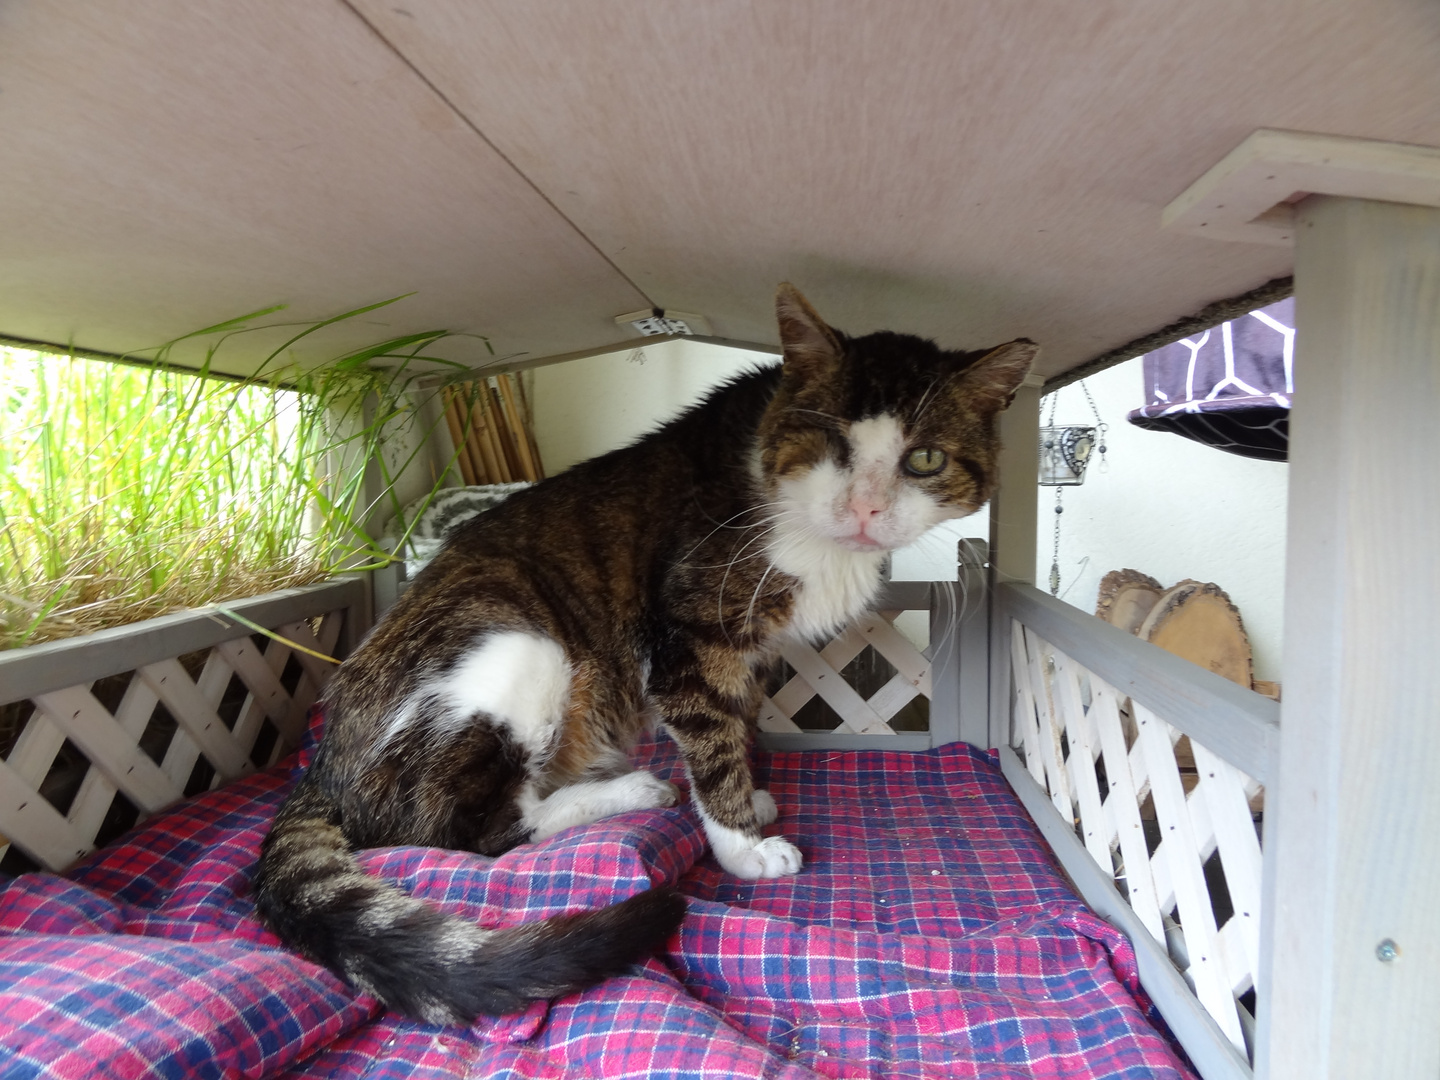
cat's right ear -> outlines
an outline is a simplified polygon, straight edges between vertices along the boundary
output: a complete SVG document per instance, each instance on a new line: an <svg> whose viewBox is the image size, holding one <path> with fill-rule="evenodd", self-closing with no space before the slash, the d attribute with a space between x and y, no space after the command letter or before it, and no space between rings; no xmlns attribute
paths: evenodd
<svg viewBox="0 0 1440 1080"><path fill-rule="evenodd" d="M1003 411L1009 406L1017 390L1029 372L1040 347L1029 339L1021 338L992 349L963 372L960 385L964 394L975 404L985 410L995 412Z"/></svg>
<svg viewBox="0 0 1440 1080"><path fill-rule="evenodd" d="M787 282L777 287L776 308L785 372L804 380L822 378L835 370L843 350L835 332L822 320L797 288Z"/></svg>

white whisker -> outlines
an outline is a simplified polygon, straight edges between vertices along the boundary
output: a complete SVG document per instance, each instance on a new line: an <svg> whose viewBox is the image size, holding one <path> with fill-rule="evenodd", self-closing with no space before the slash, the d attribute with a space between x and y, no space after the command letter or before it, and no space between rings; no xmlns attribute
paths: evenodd
<svg viewBox="0 0 1440 1080"><path fill-rule="evenodd" d="M745 620L747 624L753 615L756 603L765 583L769 576L775 569L773 563L763 573L753 593L746 611Z"/></svg>
<svg viewBox="0 0 1440 1080"><path fill-rule="evenodd" d="M763 542L771 535L779 530L778 522L750 536L725 565L725 570L717 590L717 621L728 642L734 645L725 623L724 608L726 588L731 571L738 561L749 561L739 557L754 544ZM768 554L768 547L762 547L755 557ZM762 581L772 567L766 569L761 579Z"/></svg>
<svg viewBox="0 0 1440 1080"><path fill-rule="evenodd" d="M758 503L738 511L723 522L716 523L716 527L699 540L689 552L678 561L683 563L711 538L718 532L725 528L744 529L753 527L749 525L732 526L728 524L739 518L762 509L768 508L769 504L765 503ZM706 512L706 517L712 521L716 520Z"/></svg>
<svg viewBox="0 0 1440 1080"><path fill-rule="evenodd" d="M785 411L789 412L806 414L821 418L827 422L827 426L832 426L836 429L842 431L848 427L848 421L836 416L816 410L794 406L790 406Z"/></svg>
<svg viewBox="0 0 1440 1080"><path fill-rule="evenodd" d="M939 390L954 378L963 374L968 368L950 372L946 375L936 379L926 391L911 418L908 426L912 429L921 421L925 411L936 398Z"/></svg>

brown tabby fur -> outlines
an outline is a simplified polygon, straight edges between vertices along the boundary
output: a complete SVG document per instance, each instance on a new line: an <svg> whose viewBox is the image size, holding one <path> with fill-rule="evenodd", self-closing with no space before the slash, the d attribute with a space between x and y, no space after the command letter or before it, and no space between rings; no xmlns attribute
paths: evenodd
<svg viewBox="0 0 1440 1080"><path fill-rule="evenodd" d="M1036 347L1022 340L992 350L956 354L911 336L883 333L853 340L827 326L792 286L782 286L776 299L785 363L739 377L672 422L626 448L575 467L464 523L334 678L327 692L328 724L312 766L280 813L264 848L255 886L260 910L283 938L401 1010L429 1019L468 1021L478 1013L507 1011L612 974L669 936L683 915L683 902L667 890L652 891L600 912L487 936L360 873L352 849L415 843L496 854L530 838L521 792L542 798L574 783L625 776L627 752L644 727L658 719L677 742L710 835L761 841L746 751L761 697L761 679L805 596L824 587L775 566L769 548L777 530L799 527L776 506L780 485L830 461L847 468L851 422L883 413L903 421L907 445L943 449L948 465L935 476L905 476L896 461L889 484L920 490L949 517L975 511L992 494L997 446L993 422L1028 369ZM527 747L503 718L480 714L445 726L438 701L423 696L483 641L508 630L537 634L561 645L571 678L557 727L542 752ZM845 618L864 606L878 585L881 553L856 555L857 581L831 606ZM768 877L798 869L798 855L758 871ZM411 722L395 725L397 708L418 696Z"/></svg>

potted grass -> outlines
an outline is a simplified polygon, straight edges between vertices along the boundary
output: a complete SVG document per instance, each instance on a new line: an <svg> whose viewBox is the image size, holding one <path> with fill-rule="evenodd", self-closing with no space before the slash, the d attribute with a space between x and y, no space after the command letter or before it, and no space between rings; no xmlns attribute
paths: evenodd
<svg viewBox="0 0 1440 1080"><path fill-rule="evenodd" d="M122 364L0 351L0 687L0 872L63 866L165 804L272 762L295 743L332 666L367 625L370 594L364 574L391 561L372 523L399 510L394 481L425 451L440 417L427 421L413 394L415 378L449 363L430 351L450 335L441 330L387 339L303 371L284 362L301 339L384 305L371 305L292 330L247 379L212 377L215 362L239 335L280 327L276 307L210 327ZM205 346L199 371L176 371L170 360L181 341Z"/></svg>

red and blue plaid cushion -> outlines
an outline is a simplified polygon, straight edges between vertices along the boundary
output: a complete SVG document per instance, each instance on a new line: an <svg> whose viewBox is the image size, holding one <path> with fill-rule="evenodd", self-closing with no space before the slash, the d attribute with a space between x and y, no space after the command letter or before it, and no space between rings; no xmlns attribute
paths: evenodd
<svg viewBox="0 0 1440 1080"><path fill-rule="evenodd" d="M990 758L959 746L923 754L810 752L769 755L756 768L782 809L779 827L800 845L808 864L798 877L745 883L720 872L690 808L624 814L491 859L434 849L404 848L363 852L366 868L483 925L498 926L605 904L661 882L678 882L691 901L686 923L664 952L617 979L515 1016L482 1021L469 1030L423 1025L383 1012L330 973L283 950L254 917L248 882L261 838L299 766L266 771L163 813L63 875L25 874L0 891L0 1076L7 1077L528 1077L1184 1077L1192 1075L1148 1018L1129 943L1076 901ZM642 746L639 758L656 772L683 782L672 744L659 738Z"/></svg>

